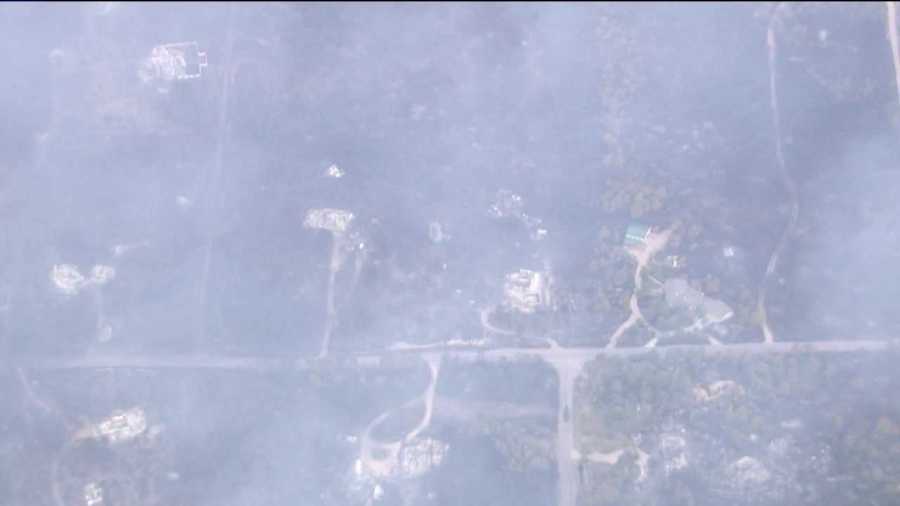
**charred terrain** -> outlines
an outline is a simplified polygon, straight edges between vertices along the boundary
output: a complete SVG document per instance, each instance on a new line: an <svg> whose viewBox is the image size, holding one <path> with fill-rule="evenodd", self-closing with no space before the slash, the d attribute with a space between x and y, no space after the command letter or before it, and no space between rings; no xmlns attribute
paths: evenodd
<svg viewBox="0 0 900 506"><path fill-rule="evenodd" d="M7 66L0 92L0 492L0 504L41 506L266 505L802 505L900 505L900 311L900 226L900 38L894 3L512 4L127 3L13 3L0 6L0 48Z"/></svg>

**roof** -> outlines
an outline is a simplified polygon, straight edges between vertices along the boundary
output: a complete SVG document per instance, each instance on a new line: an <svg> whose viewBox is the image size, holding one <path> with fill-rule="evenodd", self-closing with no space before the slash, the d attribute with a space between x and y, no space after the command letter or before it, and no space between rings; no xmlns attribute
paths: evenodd
<svg viewBox="0 0 900 506"><path fill-rule="evenodd" d="M637 223L629 225L626 230L624 243L625 247L643 244L649 236L652 230L652 227Z"/></svg>

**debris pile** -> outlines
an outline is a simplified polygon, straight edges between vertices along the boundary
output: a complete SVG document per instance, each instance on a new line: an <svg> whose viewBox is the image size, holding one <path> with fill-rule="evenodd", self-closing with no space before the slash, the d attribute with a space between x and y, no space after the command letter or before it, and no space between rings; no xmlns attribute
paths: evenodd
<svg viewBox="0 0 900 506"><path fill-rule="evenodd" d="M139 76L143 82L183 80L201 78L203 69L208 66L207 54L199 50L198 42L180 42L155 46L151 51L150 56L143 61L139 71Z"/></svg>
<svg viewBox="0 0 900 506"><path fill-rule="evenodd" d="M542 220L534 217L528 214L524 211L524 202L521 196L508 190L503 189L498 191L493 203L489 209L490 216L496 219L512 219L521 222L527 230L532 240L542 240L548 233L547 229L542 227Z"/></svg>
<svg viewBox="0 0 900 506"><path fill-rule="evenodd" d="M694 398L699 402L705 402L714 400L726 395L731 396L741 396L745 393L742 386L731 380L717 381L705 386L701 385L695 386L693 389Z"/></svg>
<svg viewBox="0 0 900 506"><path fill-rule="evenodd" d="M307 228L325 230L337 234L341 234L347 231L355 216L352 212L340 209L324 208L312 209L307 212L303 225Z"/></svg>
<svg viewBox="0 0 900 506"><path fill-rule="evenodd" d="M86 426L77 432L74 439L106 439L111 445L131 440L144 433L147 429L147 424L145 412L141 407L136 407L126 410L113 412L111 416L95 424Z"/></svg>
<svg viewBox="0 0 900 506"><path fill-rule="evenodd" d="M103 285L114 279L116 274L115 270L112 266L104 265L96 265L92 267L90 277L88 278L81 274L76 266L69 264L59 264L53 266L50 275L50 279L58 290L65 295L75 295L81 291L85 287L96 285Z"/></svg>
<svg viewBox="0 0 900 506"><path fill-rule="evenodd" d="M341 178L345 175L345 171L343 170L335 164L332 164L326 169L325 176L333 178Z"/></svg>
<svg viewBox="0 0 900 506"><path fill-rule="evenodd" d="M664 460L664 468L667 476L672 473L683 469L688 466L687 443L684 437L678 434L666 433L661 436L659 448Z"/></svg>
<svg viewBox="0 0 900 506"><path fill-rule="evenodd" d="M552 307L551 284L550 278L547 274L524 269L519 270L506 275L504 287L505 304L511 308L522 313L530 314L535 312L540 308Z"/></svg>
<svg viewBox="0 0 900 506"><path fill-rule="evenodd" d="M400 467L399 471L406 477L412 477L421 476L433 468L439 466L443 460L449 446L445 443L435 439L429 438L417 439L403 447L400 453Z"/></svg>
<svg viewBox="0 0 900 506"><path fill-rule="evenodd" d="M729 476L737 485L741 487L753 485L758 485L767 482L771 477L771 473L756 459L745 455L727 467L727 472Z"/></svg>
<svg viewBox="0 0 900 506"><path fill-rule="evenodd" d="M94 482L86 484L83 491L86 506L98 506L102 505L104 500L103 495L103 490L100 485Z"/></svg>

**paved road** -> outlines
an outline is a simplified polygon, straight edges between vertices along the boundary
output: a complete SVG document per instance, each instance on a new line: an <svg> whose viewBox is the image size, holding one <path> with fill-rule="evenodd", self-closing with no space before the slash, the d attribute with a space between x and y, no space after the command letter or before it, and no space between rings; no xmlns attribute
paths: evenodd
<svg viewBox="0 0 900 506"><path fill-rule="evenodd" d="M484 350L431 348L425 349L392 350L379 354L350 354L339 358L331 357L328 363L341 367L403 367L416 364L421 358L427 361L432 373L432 382L424 395L427 405L424 427L430 422L437 373L441 358L477 362L481 361L498 362L533 359L545 361L553 366L559 378L558 430L557 435L558 506L575 506L577 502L578 483L573 455L575 436L573 402L574 382L586 362L601 356L635 356L648 354L679 355L686 353L699 353L705 356L739 356L775 353L834 353L858 351L874 352L900 349L900 341L847 340L837 341L755 343L728 345L685 345L654 347L612 348L565 348L554 345L548 348L501 348ZM265 371L284 371L317 367L322 361L254 357L94 355L79 357L8 357L0 363L0 367L47 369L82 369L86 368L223 369ZM362 456L373 472L389 475L392 465L379 466L395 459L402 442L372 445L364 449ZM375 459L371 454L372 446L377 446L388 454L386 459ZM370 428L383 421L390 411L373 421ZM421 424L414 432L413 437L423 428ZM370 443L368 430L363 438Z"/></svg>
<svg viewBox="0 0 900 506"><path fill-rule="evenodd" d="M580 356L569 355L564 358L555 358L550 362L556 370L558 375L558 380L557 451L558 485L558 506L575 506L577 499L578 485L576 467L573 457L573 452L575 448L574 409L574 383L581 370L586 359Z"/></svg>
<svg viewBox="0 0 900 506"><path fill-rule="evenodd" d="M574 348L497 348L493 349L433 348L422 350L392 350L379 353L332 355L324 363L338 366L370 368L417 367L422 364L417 358L438 353L446 359L475 362L484 361L492 362L528 359L540 359L552 363L562 360L589 360L602 356L616 356L621 357L651 354L671 355L685 353L696 353L708 356L734 356L779 353L804 352L826 353L839 352L900 350L900 340L838 340L832 341L758 343L737 344L717 346L708 344L615 348L590 347ZM95 354L82 356L14 356L0 357L0 368L53 369L109 369L114 368L137 369L218 369L273 371L282 370L301 370L319 366L323 363L313 358L303 359L249 356Z"/></svg>

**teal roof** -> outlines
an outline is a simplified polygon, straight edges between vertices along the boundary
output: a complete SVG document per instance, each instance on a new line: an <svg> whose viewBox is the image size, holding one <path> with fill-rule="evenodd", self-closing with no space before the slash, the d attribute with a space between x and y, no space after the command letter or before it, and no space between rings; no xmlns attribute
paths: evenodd
<svg viewBox="0 0 900 506"><path fill-rule="evenodd" d="M650 233L652 227L641 224L632 224L627 227L625 238L625 245L632 245L641 244L646 240Z"/></svg>

